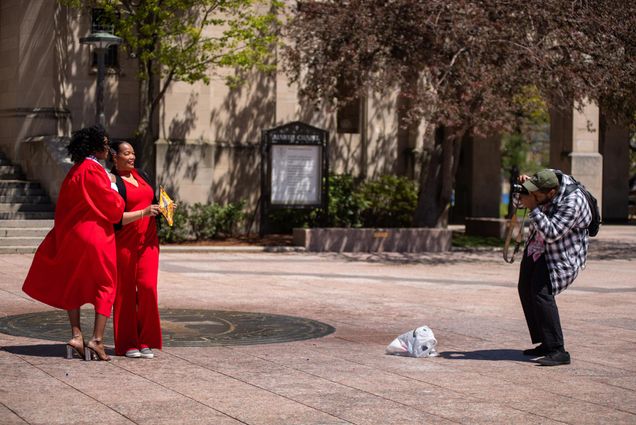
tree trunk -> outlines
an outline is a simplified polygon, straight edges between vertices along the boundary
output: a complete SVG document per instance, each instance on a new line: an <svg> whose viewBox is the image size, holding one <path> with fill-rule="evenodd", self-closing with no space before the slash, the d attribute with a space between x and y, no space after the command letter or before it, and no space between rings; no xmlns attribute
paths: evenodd
<svg viewBox="0 0 636 425"><path fill-rule="evenodd" d="M156 164L154 143L156 138L154 121L155 115L155 111L159 102L156 89L157 85L155 69L157 64L149 53L153 53L159 42L158 34L153 33L151 47L138 51L137 56L139 59L139 74L141 77L139 83L140 105L140 116L135 136L136 138L136 149L138 163L150 176L154 181L156 174L155 166ZM156 17L153 13L149 13L145 18L144 24L151 27L155 24ZM141 33L141 27L136 30Z"/></svg>
<svg viewBox="0 0 636 425"><path fill-rule="evenodd" d="M440 127L435 130L433 145L428 156L422 155L423 162L420 177L420 189L418 197L418 204L414 215L413 226L418 227L443 227L446 223L445 219L455 182L455 177L459 160L462 139L465 133L465 129L458 129L450 132L448 128ZM430 137L429 133L424 137Z"/></svg>
<svg viewBox="0 0 636 425"><path fill-rule="evenodd" d="M136 131L136 148L138 163L153 179L155 175L155 138L153 122L153 118L155 110L155 88L154 73L152 69L153 64L149 62L139 64L143 68L142 73L146 78L140 79L140 113L139 122Z"/></svg>

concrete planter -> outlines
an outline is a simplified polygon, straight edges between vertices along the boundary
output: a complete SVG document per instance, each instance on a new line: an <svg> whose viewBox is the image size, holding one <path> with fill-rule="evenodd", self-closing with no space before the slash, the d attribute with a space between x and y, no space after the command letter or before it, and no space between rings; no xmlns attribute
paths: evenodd
<svg viewBox="0 0 636 425"><path fill-rule="evenodd" d="M445 229L415 228L388 228L384 229L370 228L315 228L311 229L297 228L293 230L294 245L305 247L307 251L316 252L441 252L450 250L452 234L451 230Z"/></svg>

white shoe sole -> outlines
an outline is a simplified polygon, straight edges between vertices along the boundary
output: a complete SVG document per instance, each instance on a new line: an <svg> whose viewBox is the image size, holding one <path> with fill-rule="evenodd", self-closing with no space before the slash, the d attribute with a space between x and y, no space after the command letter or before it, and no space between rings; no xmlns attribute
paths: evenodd
<svg viewBox="0 0 636 425"><path fill-rule="evenodd" d="M144 353L140 351L140 356L141 358L150 359L154 358L154 353L151 352L151 351L147 353Z"/></svg>

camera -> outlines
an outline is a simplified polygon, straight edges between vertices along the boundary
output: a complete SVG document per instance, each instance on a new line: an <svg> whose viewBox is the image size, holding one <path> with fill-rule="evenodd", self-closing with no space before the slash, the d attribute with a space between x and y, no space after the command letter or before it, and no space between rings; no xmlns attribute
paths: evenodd
<svg viewBox="0 0 636 425"><path fill-rule="evenodd" d="M514 194L519 194L528 195L529 193L527 189L523 186L520 184L513 184L511 188L511 193Z"/></svg>

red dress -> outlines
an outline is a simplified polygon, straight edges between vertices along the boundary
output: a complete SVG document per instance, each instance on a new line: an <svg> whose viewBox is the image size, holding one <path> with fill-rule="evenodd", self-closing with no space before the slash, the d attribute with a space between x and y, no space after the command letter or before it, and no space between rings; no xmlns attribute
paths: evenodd
<svg viewBox="0 0 636 425"><path fill-rule="evenodd" d="M120 222L124 208L124 202L117 192L111 188L111 183L104 168L96 161L88 158L71 168L61 186L55 213L54 227L47 235L36 252L30 269L23 286L23 291L33 298L54 307L66 310L76 309L87 303L94 304L96 312L105 316L110 316L115 295L116 275L116 256L113 223Z"/></svg>
<svg viewBox="0 0 636 425"><path fill-rule="evenodd" d="M159 258L159 245L155 217L147 216L123 226L116 234L118 276L117 293L115 302L113 319L116 355L124 355L129 349L155 348L162 349L162 339L157 294L157 285ZM126 212L144 209L152 203L154 193L153 188L134 169L132 173L138 183L138 187L124 180L126 191Z"/></svg>

